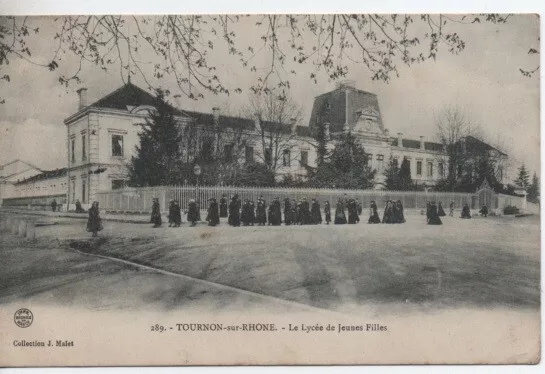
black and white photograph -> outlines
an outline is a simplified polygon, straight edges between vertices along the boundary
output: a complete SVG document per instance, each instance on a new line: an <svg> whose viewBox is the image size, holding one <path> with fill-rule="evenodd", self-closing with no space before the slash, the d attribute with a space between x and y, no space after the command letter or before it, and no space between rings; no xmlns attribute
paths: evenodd
<svg viewBox="0 0 545 374"><path fill-rule="evenodd" d="M376 364L537 364L541 359L540 142L540 18L538 14L393 14L311 14L261 14L51 15L46 17L0 14L0 366L311 365Z"/></svg>

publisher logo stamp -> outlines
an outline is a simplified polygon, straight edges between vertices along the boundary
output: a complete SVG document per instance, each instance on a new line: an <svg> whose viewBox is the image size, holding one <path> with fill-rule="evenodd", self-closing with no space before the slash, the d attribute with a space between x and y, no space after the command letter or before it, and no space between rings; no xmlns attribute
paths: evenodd
<svg viewBox="0 0 545 374"><path fill-rule="evenodd" d="M15 324L20 327L23 328L29 327L32 324L33 320L33 315L31 311L29 309L25 308L21 308L15 312L14 319Z"/></svg>

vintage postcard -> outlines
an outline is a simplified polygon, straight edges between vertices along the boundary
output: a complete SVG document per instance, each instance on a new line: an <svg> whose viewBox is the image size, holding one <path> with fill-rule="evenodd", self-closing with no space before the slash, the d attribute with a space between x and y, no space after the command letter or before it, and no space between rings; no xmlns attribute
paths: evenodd
<svg viewBox="0 0 545 374"><path fill-rule="evenodd" d="M537 14L261 14L0 16L0 367L206 365L456 364L537 364L541 359L540 238L540 20Z"/></svg>

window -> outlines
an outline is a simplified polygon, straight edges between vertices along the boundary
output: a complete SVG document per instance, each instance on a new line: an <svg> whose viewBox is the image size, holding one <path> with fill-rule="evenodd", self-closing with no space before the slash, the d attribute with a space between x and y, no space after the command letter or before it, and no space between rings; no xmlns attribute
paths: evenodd
<svg viewBox="0 0 545 374"><path fill-rule="evenodd" d="M82 180L82 201L80 202L85 203L86 203L86 180Z"/></svg>
<svg viewBox="0 0 545 374"><path fill-rule="evenodd" d="M82 134L82 161L85 161L87 156L86 153L86 135L84 134Z"/></svg>
<svg viewBox="0 0 545 374"><path fill-rule="evenodd" d="M75 137L71 138L71 159L72 163L75 163Z"/></svg>
<svg viewBox="0 0 545 374"><path fill-rule="evenodd" d="M441 161L438 165L439 176L442 177L444 177L444 166L442 162Z"/></svg>
<svg viewBox="0 0 545 374"><path fill-rule="evenodd" d="M224 146L224 158L225 162L232 162L233 160L233 145L231 144Z"/></svg>
<svg viewBox="0 0 545 374"><path fill-rule="evenodd" d="M422 174L422 161L417 161L416 168L416 174L421 176Z"/></svg>
<svg viewBox="0 0 545 374"><path fill-rule="evenodd" d="M395 166L399 168L400 164L399 166L399 159L398 157L394 157L393 159Z"/></svg>
<svg viewBox="0 0 545 374"><path fill-rule="evenodd" d="M433 177L433 162L429 161L427 163L427 177Z"/></svg>
<svg viewBox="0 0 545 374"><path fill-rule="evenodd" d="M111 186L112 190L121 189L125 187L125 180L112 180Z"/></svg>
<svg viewBox="0 0 545 374"><path fill-rule="evenodd" d="M272 150L270 148L266 148L268 149L265 149L265 163L268 165L272 165Z"/></svg>
<svg viewBox="0 0 545 374"><path fill-rule="evenodd" d="M284 150L283 151L282 158L283 162L283 166L286 167L290 167L291 163L290 156L290 150L286 149Z"/></svg>
<svg viewBox="0 0 545 374"><path fill-rule="evenodd" d="M500 167L498 169L498 178L500 182L503 181L503 169L504 168Z"/></svg>
<svg viewBox="0 0 545 374"><path fill-rule="evenodd" d="M112 156L115 157L122 157L124 156L124 152L123 135L116 134L112 134Z"/></svg>
<svg viewBox="0 0 545 374"><path fill-rule="evenodd" d="M384 155L380 154L379 154L376 156L377 160L377 168L378 172L383 172L384 170Z"/></svg>
<svg viewBox="0 0 545 374"><path fill-rule="evenodd" d="M301 164L306 165L308 165L308 151L301 151Z"/></svg>
<svg viewBox="0 0 545 374"><path fill-rule="evenodd" d="M253 147L249 146L246 146L245 149L245 159L246 163L250 163L254 162L254 151Z"/></svg>

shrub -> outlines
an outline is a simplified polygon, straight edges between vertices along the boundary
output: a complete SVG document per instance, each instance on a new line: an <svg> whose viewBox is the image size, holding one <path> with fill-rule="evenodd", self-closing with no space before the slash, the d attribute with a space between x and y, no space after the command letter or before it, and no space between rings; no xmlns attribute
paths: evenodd
<svg viewBox="0 0 545 374"><path fill-rule="evenodd" d="M512 215L517 214L519 213L519 209L515 206L511 206L509 205L504 207L503 212L506 215Z"/></svg>

